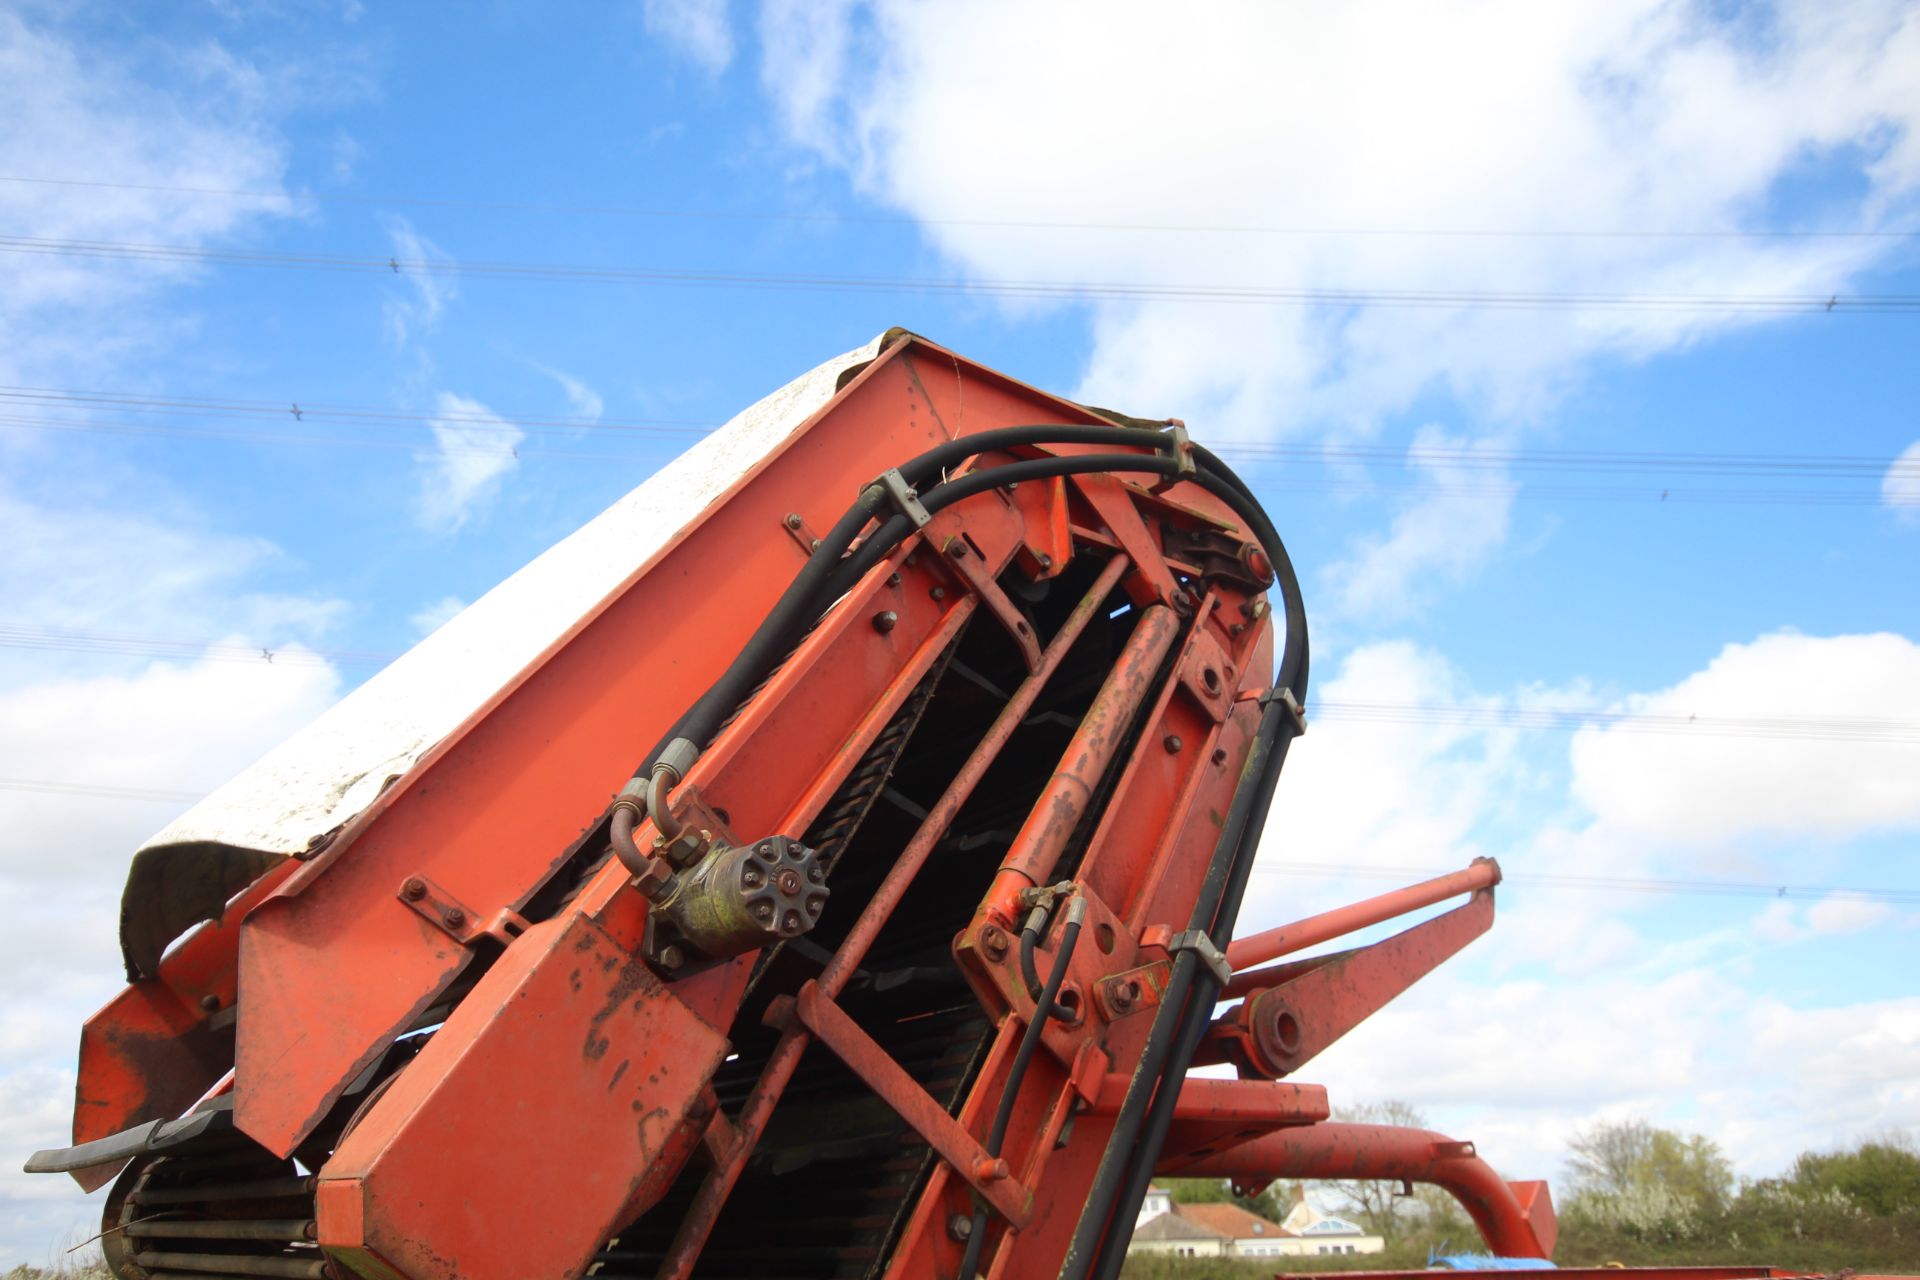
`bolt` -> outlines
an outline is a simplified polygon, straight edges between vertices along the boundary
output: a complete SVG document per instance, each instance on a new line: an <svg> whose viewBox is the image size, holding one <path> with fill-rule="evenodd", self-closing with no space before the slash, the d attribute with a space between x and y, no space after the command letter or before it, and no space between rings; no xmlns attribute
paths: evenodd
<svg viewBox="0 0 1920 1280"><path fill-rule="evenodd" d="M889 575L886 584L889 587L899 587L902 578L898 572L894 572Z"/></svg>
<svg viewBox="0 0 1920 1280"><path fill-rule="evenodd" d="M782 919L781 931L788 935L796 935L803 931L803 927L800 915L795 911L788 911Z"/></svg>
<svg viewBox="0 0 1920 1280"><path fill-rule="evenodd" d="M800 874L791 868L781 870L776 879L776 885L779 892L785 896L797 896L801 891L803 886Z"/></svg>
<svg viewBox="0 0 1920 1280"><path fill-rule="evenodd" d="M1182 739L1177 734L1168 734L1163 740L1163 745L1166 751L1170 754L1178 753L1183 747Z"/></svg>
<svg viewBox="0 0 1920 1280"><path fill-rule="evenodd" d="M1176 589L1172 596L1171 602L1176 613L1182 616L1189 616L1194 612L1196 605L1194 599L1191 594L1184 590Z"/></svg>
<svg viewBox="0 0 1920 1280"><path fill-rule="evenodd" d="M1224 748L1219 748L1212 753L1211 762L1217 767L1223 765L1229 756Z"/></svg>
<svg viewBox="0 0 1920 1280"><path fill-rule="evenodd" d="M221 1007L221 1002L218 996L213 994L208 994L201 997L198 1003L200 1008L206 1013L216 1013Z"/></svg>
<svg viewBox="0 0 1920 1280"><path fill-rule="evenodd" d="M1117 984L1108 988L1108 1003L1112 1011L1117 1014L1129 1011L1133 1004L1133 997L1129 993L1126 986Z"/></svg>
<svg viewBox="0 0 1920 1280"><path fill-rule="evenodd" d="M801 516L796 513L790 513L784 517L784 523L787 528L791 530L797 530L801 528L803 522Z"/></svg>
<svg viewBox="0 0 1920 1280"><path fill-rule="evenodd" d="M682 950L676 945L669 944L659 951L658 961L661 967L670 970L678 970L685 962L685 956Z"/></svg>
<svg viewBox="0 0 1920 1280"><path fill-rule="evenodd" d="M1037 557L1038 562L1042 569L1051 569L1053 562L1051 556L1046 553L1040 553Z"/></svg>
<svg viewBox="0 0 1920 1280"><path fill-rule="evenodd" d="M967 548L962 540L955 538L949 542L946 549L949 556L956 560L964 559L967 554Z"/></svg>
<svg viewBox="0 0 1920 1280"><path fill-rule="evenodd" d="M996 1157L980 1156L973 1161L973 1172L976 1179L981 1182L994 1182L1010 1177L1010 1167L1005 1159Z"/></svg>
<svg viewBox="0 0 1920 1280"><path fill-rule="evenodd" d="M466 911L457 907L449 907L444 910L442 918L448 927L454 929L459 929L465 926L467 919Z"/></svg>
<svg viewBox="0 0 1920 1280"><path fill-rule="evenodd" d="M964 1214L955 1213L948 1219L948 1232L953 1239L963 1243L970 1239L973 1225L970 1217Z"/></svg>
<svg viewBox="0 0 1920 1280"><path fill-rule="evenodd" d="M762 873L756 868L750 866L743 871L741 879L743 887L751 889L760 887L764 880Z"/></svg>
<svg viewBox="0 0 1920 1280"><path fill-rule="evenodd" d="M809 866L808 873L808 878L816 884L823 882L825 877L825 870L817 861Z"/></svg>
<svg viewBox="0 0 1920 1280"><path fill-rule="evenodd" d="M765 927L772 924L774 916L774 908L770 902L761 902L755 906L753 913L756 920Z"/></svg>
<svg viewBox="0 0 1920 1280"><path fill-rule="evenodd" d="M875 614L872 619L872 625L877 632L884 634L893 630L898 620L897 612L886 610Z"/></svg>
<svg viewBox="0 0 1920 1280"><path fill-rule="evenodd" d="M946 592L943 586L935 586L930 589L930 598L937 601L945 598Z"/></svg>
<svg viewBox="0 0 1920 1280"><path fill-rule="evenodd" d="M993 925L987 925L981 929L980 940L983 949L990 959L997 962L1005 959L1008 953L1009 946L1007 937L1001 929Z"/></svg>
<svg viewBox="0 0 1920 1280"><path fill-rule="evenodd" d="M402 894L408 901L418 901L425 897L427 891L424 881L417 877L410 877L403 883Z"/></svg>

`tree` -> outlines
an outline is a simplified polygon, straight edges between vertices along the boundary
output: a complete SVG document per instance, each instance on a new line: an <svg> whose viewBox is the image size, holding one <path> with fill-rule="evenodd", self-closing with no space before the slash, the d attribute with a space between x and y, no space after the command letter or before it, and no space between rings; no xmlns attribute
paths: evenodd
<svg viewBox="0 0 1920 1280"><path fill-rule="evenodd" d="M1804 1153L1797 1159L1789 1179L1794 1184L1815 1191L1839 1191L1869 1213L1884 1217L1905 1209L1920 1208L1920 1153L1911 1137L1898 1133L1863 1141L1852 1150L1829 1153Z"/></svg>
<svg viewBox="0 0 1920 1280"><path fill-rule="evenodd" d="M1701 1135L1685 1135L1636 1120L1599 1124L1577 1131L1569 1145L1568 1171L1575 1192L1612 1198L1659 1193L1696 1208L1717 1208L1725 1204L1735 1182L1732 1166L1716 1142Z"/></svg>
<svg viewBox="0 0 1920 1280"><path fill-rule="evenodd" d="M1230 1181L1222 1179L1166 1177L1155 1179L1155 1185L1167 1191L1175 1204L1227 1202L1257 1214L1277 1220L1279 1215L1276 1211L1278 1202L1271 1187L1256 1196L1245 1196L1235 1193Z"/></svg>

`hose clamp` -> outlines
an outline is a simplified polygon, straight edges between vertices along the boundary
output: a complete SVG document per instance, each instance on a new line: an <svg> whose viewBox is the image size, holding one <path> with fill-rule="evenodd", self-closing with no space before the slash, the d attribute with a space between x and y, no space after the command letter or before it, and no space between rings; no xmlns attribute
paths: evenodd
<svg viewBox="0 0 1920 1280"><path fill-rule="evenodd" d="M891 468L879 476L877 482L884 490L888 498L899 513L907 517L916 529L925 527L932 519L920 501L916 490L909 486L898 468Z"/></svg>
<svg viewBox="0 0 1920 1280"><path fill-rule="evenodd" d="M1169 437L1167 450L1178 465L1178 475L1183 477L1195 474L1197 470L1192 451L1192 444L1186 426L1181 419L1168 419Z"/></svg>
<svg viewBox="0 0 1920 1280"><path fill-rule="evenodd" d="M1169 955L1177 957L1180 952L1192 951L1213 975L1221 988L1226 988L1233 976L1233 971L1223 952L1215 945L1206 930L1192 929L1175 934L1166 941L1165 948Z"/></svg>

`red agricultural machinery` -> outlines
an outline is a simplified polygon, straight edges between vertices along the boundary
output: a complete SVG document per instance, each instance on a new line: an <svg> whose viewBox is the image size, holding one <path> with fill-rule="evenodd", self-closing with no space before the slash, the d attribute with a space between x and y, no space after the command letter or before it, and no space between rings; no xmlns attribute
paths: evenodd
<svg viewBox="0 0 1920 1280"><path fill-rule="evenodd" d="M503 1280L555 1277L1113 1277L1152 1175L1404 1179L1441 1184L1464 1203L1496 1255L1548 1257L1556 1226L1544 1183L1505 1183L1465 1144L1432 1133L1330 1123L1326 1091L1291 1077L1321 1050L1489 927L1499 870L1492 862L1292 924L1236 937L1236 919L1288 745L1305 730L1308 632L1287 551L1247 487L1176 422L1135 420L1047 395L896 330L770 395L470 608L136 853L120 920L130 985L84 1026L72 1145L30 1162L108 1193L102 1245L122 1280L251 1276ZM1452 897L1465 902L1371 946L1301 953Z"/></svg>

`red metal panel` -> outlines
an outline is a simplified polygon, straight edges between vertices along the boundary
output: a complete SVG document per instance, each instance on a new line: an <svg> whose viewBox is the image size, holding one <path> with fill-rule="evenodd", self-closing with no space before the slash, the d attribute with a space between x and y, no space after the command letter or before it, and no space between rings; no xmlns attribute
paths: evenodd
<svg viewBox="0 0 1920 1280"><path fill-rule="evenodd" d="M368 1255L407 1280L560 1280L577 1274L626 1217L656 1200L696 1144L707 1123L707 1082L727 1050L726 1040L679 1001L648 968L591 922L577 917L534 926L464 1002L345 1140L323 1172L318 1206L320 1242L357 1266Z"/></svg>
<svg viewBox="0 0 1920 1280"><path fill-rule="evenodd" d="M81 1035L73 1128L75 1145L105 1137L150 1120L175 1117L201 1097L233 1067L233 1008L236 992L235 961L239 921L290 874L296 864L288 860L238 895L220 920L199 927L163 958L157 976L130 985L86 1022ZM115 1164L79 1170L71 1176L89 1192L109 1183L122 1166Z"/></svg>

